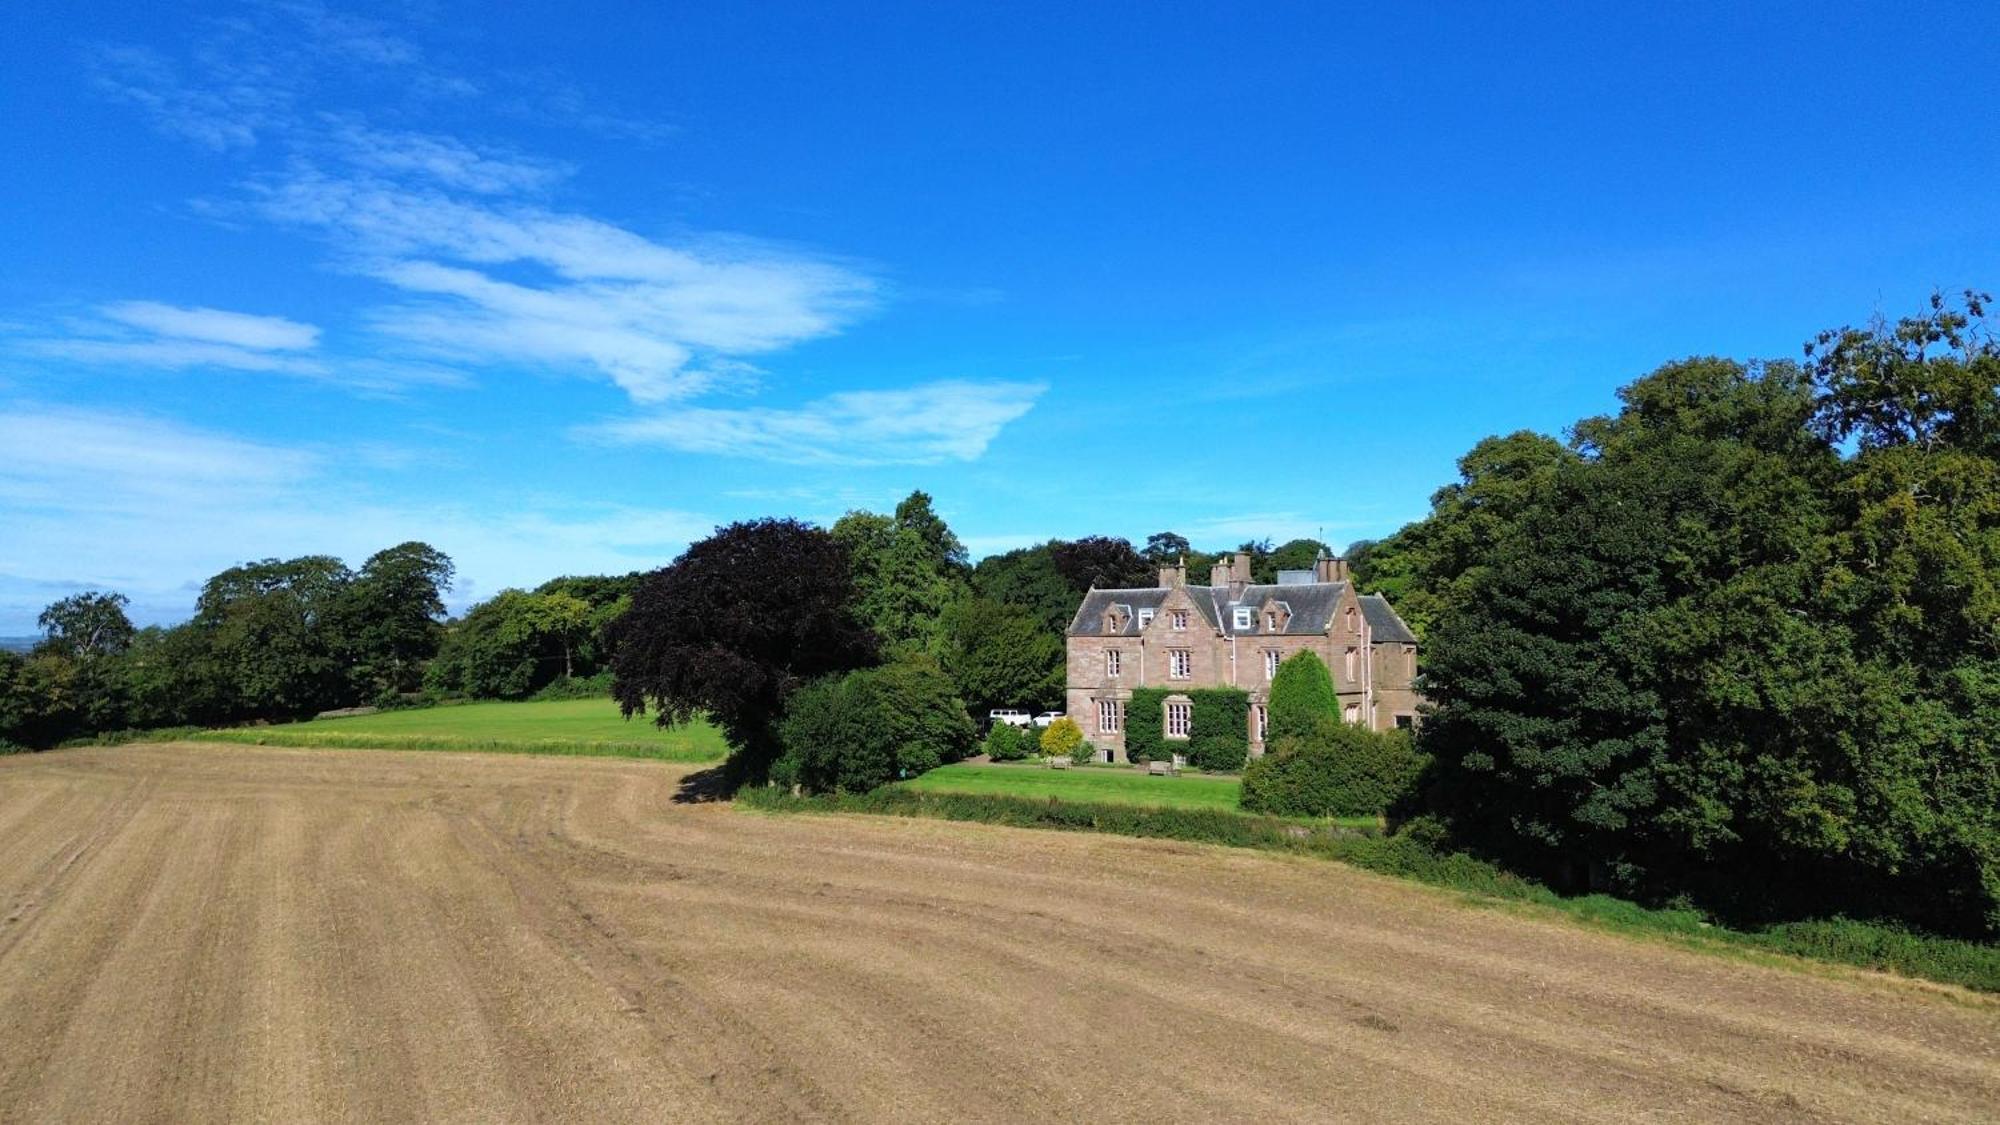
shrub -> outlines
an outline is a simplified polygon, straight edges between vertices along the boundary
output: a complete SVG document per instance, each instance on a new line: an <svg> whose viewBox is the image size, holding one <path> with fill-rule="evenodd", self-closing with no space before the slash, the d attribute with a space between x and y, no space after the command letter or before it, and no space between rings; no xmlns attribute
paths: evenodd
<svg viewBox="0 0 2000 1125"><path fill-rule="evenodd" d="M992 761L1013 761L1024 760L1032 755L1028 738L1019 728L1007 723L995 723L984 741L983 750Z"/></svg>
<svg viewBox="0 0 2000 1125"><path fill-rule="evenodd" d="M1209 735L1190 740L1187 755L1188 763L1197 769L1214 772L1235 771L1244 769L1248 753L1247 740L1240 736Z"/></svg>
<svg viewBox="0 0 2000 1125"><path fill-rule="evenodd" d="M541 701L609 698L611 694L612 675L608 670L587 676L571 676L554 680L534 693L529 699Z"/></svg>
<svg viewBox="0 0 2000 1125"><path fill-rule="evenodd" d="M1271 683L1268 708L1268 738L1274 743L1287 737L1310 737L1321 718L1338 719L1338 698L1329 670L1317 655L1308 650L1302 650L1284 660Z"/></svg>
<svg viewBox="0 0 2000 1125"><path fill-rule="evenodd" d="M1289 735L1276 741L1272 753L1251 763L1245 773L1240 804L1246 810L1276 815L1317 817L1380 815L1411 791L1423 762L1403 732L1376 733L1323 715L1306 736Z"/></svg>
<svg viewBox="0 0 2000 1125"><path fill-rule="evenodd" d="M1085 742L1080 728L1074 720L1064 717L1055 720L1040 733L1040 744L1043 755L1053 757L1074 758L1081 747L1085 749Z"/></svg>
<svg viewBox="0 0 2000 1125"><path fill-rule="evenodd" d="M807 793L860 792L964 758L975 743L975 730L950 680L933 662L914 660L820 679L797 692L787 704L778 731L782 754L771 770L771 778L783 785L797 785Z"/></svg>

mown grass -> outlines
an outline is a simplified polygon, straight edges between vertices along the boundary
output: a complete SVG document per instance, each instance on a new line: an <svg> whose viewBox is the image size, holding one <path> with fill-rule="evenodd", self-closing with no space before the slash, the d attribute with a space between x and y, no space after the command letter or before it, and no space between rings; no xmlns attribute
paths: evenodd
<svg viewBox="0 0 2000 1125"><path fill-rule="evenodd" d="M202 731L185 738L259 745L325 748L462 751L646 758L682 762L712 762L724 758L729 751L718 729L702 721L663 732L645 719L624 720L611 700L599 699L472 703L260 727Z"/></svg>
<svg viewBox="0 0 2000 1125"><path fill-rule="evenodd" d="M1240 791L1240 781L1233 778L1196 776L1154 777L1132 770L1081 769L1053 770L1034 764L987 764L961 763L936 769L899 784L920 792L984 794L1130 804L1157 807L1235 809Z"/></svg>
<svg viewBox="0 0 2000 1125"><path fill-rule="evenodd" d="M1890 972L1991 993L2000 991L2000 946L1916 933L1877 923L1838 918L1790 922L1756 930L1735 930L1712 923L1696 910L1654 908L1604 895L1565 897L1540 884L1463 853L1441 851L1408 834L1389 835L1333 826L1310 828L1292 821L1203 808L1167 808L919 790L900 785L858 795L795 797L774 788L746 790L736 797L740 805L764 811L803 813L858 813L980 822L1027 828L1097 832L1243 847L1322 858L1459 892L1472 902L1509 904L1565 917L1600 929L1660 940L1703 951L1802 959Z"/></svg>

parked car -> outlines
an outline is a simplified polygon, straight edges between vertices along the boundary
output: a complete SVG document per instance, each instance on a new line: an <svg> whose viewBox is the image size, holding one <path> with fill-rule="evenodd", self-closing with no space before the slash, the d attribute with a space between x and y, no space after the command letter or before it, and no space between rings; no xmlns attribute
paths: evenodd
<svg viewBox="0 0 2000 1125"><path fill-rule="evenodd" d="M989 720L992 725L998 725L1003 724L1020 727L1027 727L1033 722L1027 713L1012 709L995 709L989 712Z"/></svg>
<svg viewBox="0 0 2000 1125"><path fill-rule="evenodd" d="M1046 711L1035 716L1032 721L1035 727L1048 727L1055 721L1065 717L1064 712Z"/></svg>

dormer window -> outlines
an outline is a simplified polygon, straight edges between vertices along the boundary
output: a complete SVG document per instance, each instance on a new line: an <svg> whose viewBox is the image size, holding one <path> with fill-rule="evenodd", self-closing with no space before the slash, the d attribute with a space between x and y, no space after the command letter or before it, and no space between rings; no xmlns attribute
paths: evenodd
<svg viewBox="0 0 2000 1125"><path fill-rule="evenodd" d="M1265 617L1265 628L1267 632L1276 632L1278 628L1278 621L1276 612L1266 612Z"/></svg>
<svg viewBox="0 0 2000 1125"><path fill-rule="evenodd" d="M1150 609L1141 609L1137 611L1137 620L1138 626L1142 631L1150 625L1154 617L1154 610Z"/></svg>
<svg viewBox="0 0 2000 1125"><path fill-rule="evenodd" d="M1234 627L1238 630L1247 630L1253 628L1254 612L1250 607L1237 607L1234 611Z"/></svg>

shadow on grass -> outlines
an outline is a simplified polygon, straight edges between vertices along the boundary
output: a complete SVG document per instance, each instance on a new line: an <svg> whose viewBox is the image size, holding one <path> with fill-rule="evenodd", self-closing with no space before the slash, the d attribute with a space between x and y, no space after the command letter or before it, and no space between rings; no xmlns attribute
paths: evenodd
<svg viewBox="0 0 2000 1125"><path fill-rule="evenodd" d="M723 766L719 765L689 773L683 777L672 800L675 804L703 804L729 800L734 794L737 785L727 775Z"/></svg>

